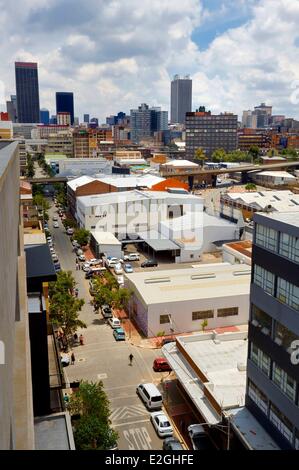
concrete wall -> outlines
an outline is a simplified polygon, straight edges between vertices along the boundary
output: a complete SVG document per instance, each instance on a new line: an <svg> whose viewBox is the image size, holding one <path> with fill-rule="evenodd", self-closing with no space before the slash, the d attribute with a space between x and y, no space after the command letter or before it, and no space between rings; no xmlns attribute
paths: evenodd
<svg viewBox="0 0 299 470"><path fill-rule="evenodd" d="M249 313L249 294L244 295L237 295L218 298L198 300L173 302L148 305L148 326L149 336L157 335L157 332L163 331L167 334L171 333L170 328L174 328L174 333L180 333L196 331L200 331L202 320L198 320L192 321L192 312L213 309L214 311L214 318L208 319L208 325L206 329L211 329L228 326L244 324L248 323ZM230 307L239 307L239 313L237 316L222 317L217 318L217 308L228 308ZM172 324L160 324L160 315L171 314ZM140 317L143 316L141 308Z"/></svg>

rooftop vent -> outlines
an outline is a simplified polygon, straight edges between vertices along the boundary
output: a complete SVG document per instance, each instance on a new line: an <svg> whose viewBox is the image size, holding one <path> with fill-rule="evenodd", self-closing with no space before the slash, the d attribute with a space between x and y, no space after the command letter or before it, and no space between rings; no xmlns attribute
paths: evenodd
<svg viewBox="0 0 299 470"><path fill-rule="evenodd" d="M165 277L163 278L149 278L144 280L145 285L146 284L163 283L169 282L171 281L169 277Z"/></svg>
<svg viewBox="0 0 299 470"><path fill-rule="evenodd" d="M234 276L238 276L247 275L251 274L251 270L246 270L248 271L234 271L233 274Z"/></svg>
<svg viewBox="0 0 299 470"><path fill-rule="evenodd" d="M216 274L214 273L207 273L205 274L192 275L191 277L191 280L198 280L203 279L216 278Z"/></svg>

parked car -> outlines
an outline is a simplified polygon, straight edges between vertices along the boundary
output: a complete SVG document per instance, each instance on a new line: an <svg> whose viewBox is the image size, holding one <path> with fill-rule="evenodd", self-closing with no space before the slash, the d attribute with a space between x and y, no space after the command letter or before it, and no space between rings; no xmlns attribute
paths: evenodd
<svg viewBox="0 0 299 470"><path fill-rule="evenodd" d="M118 327L113 330L113 335L117 342L118 341L125 340L125 333L123 329L124 328Z"/></svg>
<svg viewBox="0 0 299 470"><path fill-rule="evenodd" d="M181 444L176 438L172 437L167 437L163 442L163 450L177 451L184 450L183 446Z"/></svg>
<svg viewBox="0 0 299 470"><path fill-rule="evenodd" d="M119 287L123 287L124 285L124 276L122 275L118 275L117 278L117 282L119 286Z"/></svg>
<svg viewBox="0 0 299 470"><path fill-rule="evenodd" d="M91 259L88 261L90 265L91 266L95 266L99 264L101 264L101 260L96 258L92 258L94 259Z"/></svg>
<svg viewBox="0 0 299 470"><path fill-rule="evenodd" d="M168 418L165 414L165 413L161 411L151 412L151 421L159 437L170 436L174 435L173 434L173 429Z"/></svg>
<svg viewBox="0 0 299 470"><path fill-rule="evenodd" d="M158 372L165 371L170 371L172 370L168 362L165 358L161 357L159 357L155 359L153 363L153 370Z"/></svg>
<svg viewBox="0 0 299 470"><path fill-rule="evenodd" d="M58 221L58 216L56 215L55 214L52 218L53 221Z"/></svg>
<svg viewBox="0 0 299 470"><path fill-rule="evenodd" d="M114 269L114 273L118 275L123 273L123 269L121 264L119 263L117 264L115 264Z"/></svg>
<svg viewBox="0 0 299 470"><path fill-rule="evenodd" d="M85 255L84 254L80 254L79 256L79 260L82 261L86 261Z"/></svg>
<svg viewBox="0 0 299 470"><path fill-rule="evenodd" d="M109 257L107 258L105 263L107 267L114 267L115 265L115 264L119 263L119 259L115 257Z"/></svg>
<svg viewBox="0 0 299 470"><path fill-rule="evenodd" d="M214 448L202 425L198 424L191 424L193 425L189 425L187 429L188 431L189 436L192 443L193 450L205 450L212 449Z"/></svg>
<svg viewBox="0 0 299 470"><path fill-rule="evenodd" d="M89 282L89 292L91 296L94 296L95 292L95 284L93 280L91 279Z"/></svg>
<svg viewBox="0 0 299 470"><path fill-rule="evenodd" d="M110 306L106 304L103 304L101 307L101 311L104 318L107 319L112 318L113 316L112 310Z"/></svg>
<svg viewBox="0 0 299 470"><path fill-rule="evenodd" d="M59 259L57 255L56 254L52 254L52 258L53 262L55 262L59 261Z"/></svg>
<svg viewBox="0 0 299 470"><path fill-rule="evenodd" d="M142 383L137 386L136 391L137 395L139 396L144 403L147 408L151 410L154 409L161 409L163 403L163 399L161 394L157 387L157 386L152 383Z"/></svg>
<svg viewBox="0 0 299 470"><path fill-rule="evenodd" d="M133 273L133 269L131 265L132 264L125 264L124 267L124 271L127 273Z"/></svg>
<svg viewBox="0 0 299 470"><path fill-rule="evenodd" d="M112 317L108 319L108 322L113 329L115 328L119 328L121 325L121 323L119 319L115 317Z"/></svg>
<svg viewBox="0 0 299 470"><path fill-rule="evenodd" d="M71 242L74 247L76 247L78 244L77 240L75 239L74 238Z"/></svg>
<svg viewBox="0 0 299 470"><path fill-rule="evenodd" d="M158 264L155 260L149 259L147 260L142 263L141 262L141 266L142 268L153 267L157 267L158 265Z"/></svg>
<svg viewBox="0 0 299 470"><path fill-rule="evenodd" d="M66 231L67 234L69 235L73 235L74 231L73 228L68 227Z"/></svg>
<svg viewBox="0 0 299 470"><path fill-rule="evenodd" d="M58 222L54 222L53 225L54 228L59 228L59 226Z"/></svg>
<svg viewBox="0 0 299 470"><path fill-rule="evenodd" d="M138 253L130 253L124 256L124 261L137 261L141 258L140 257Z"/></svg>
<svg viewBox="0 0 299 470"><path fill-rule="evenodd" d="M90 270L90 266L89 262L85 262L83 265L83 271L88 272Z"/></svg>
<svg viewBox="0 0 299 470"><path fill-rule="evenodd" d="M52 242L52 238L53 237L49 236L46 238L47 242L51 242L50 241Z"/></svg>

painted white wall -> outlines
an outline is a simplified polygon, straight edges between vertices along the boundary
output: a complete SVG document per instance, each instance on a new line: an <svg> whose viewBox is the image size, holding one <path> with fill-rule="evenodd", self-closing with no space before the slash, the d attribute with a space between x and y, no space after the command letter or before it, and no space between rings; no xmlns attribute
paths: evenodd
<svg viewBox="0 0 299 470"><path fill-rule="evenodd" d="M123 254L122 250L121 249L121 245L110 244L106 244L100 243L99 246L100 252L104 253L108 256L119 258L119 259L122 258Z"/></svg>

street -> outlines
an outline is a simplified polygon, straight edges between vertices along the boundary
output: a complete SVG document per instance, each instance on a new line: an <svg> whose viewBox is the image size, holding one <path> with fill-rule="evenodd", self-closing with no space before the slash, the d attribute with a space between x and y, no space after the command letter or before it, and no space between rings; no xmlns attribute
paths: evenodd
<svg viewBox="0 0 299 470"><path fill-rule="evenodd" d="M79 292L79 297L85 300L80 317L87 324L87 329L82 330L85 342L84 346L75 346L73 350L75 357L75 364L64 368L67 383L80 379L92 381L102 380L111 404L111 419L113 428L119 433L118 446L120 450L147 450L151 449L158 450L162 449L163 440L158 437L150 421L150 414L136 393L136 386L140 383L152 382L158 385L163 377L163 373L157 373L152 370L153 359L160 356L160 350L139 348L131 344L128 338L124 341L116 342L113 336L111 326L106 324L101 314L95 314L90 303L91 297L89 293L88 281L84 277L84 272L75 270L75 255L72 251L70 237L66 235L65 230L59 219L59 228L53 228L52 218L56 210L53 206L49 211L49 228L53 236L54 246L63 270L71 270L76 281ZM128 355L132 353L134 357L132 366L129 365ZM168 373L164 373L165 378Z"/></svg>

